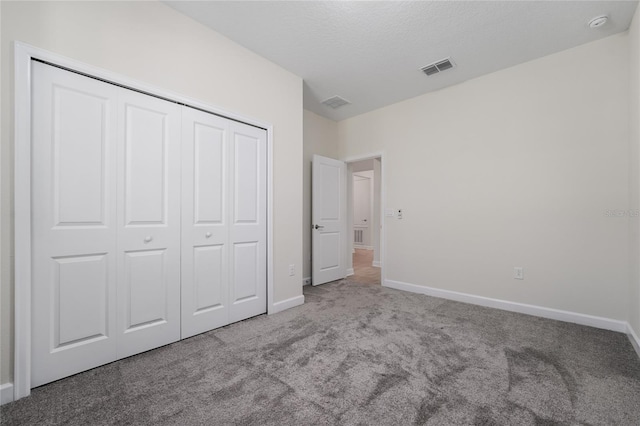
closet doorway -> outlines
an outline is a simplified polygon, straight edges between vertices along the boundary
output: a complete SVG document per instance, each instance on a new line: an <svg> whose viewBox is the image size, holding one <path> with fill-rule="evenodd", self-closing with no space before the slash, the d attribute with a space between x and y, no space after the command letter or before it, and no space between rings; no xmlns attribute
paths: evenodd
<svg viewBox="0 0 640 426"><path fill-rule="evenodd" d="M267 312L271 306L273 279L269 246L271 213L268 195L272 193L270 127L223 111L29 46L16 44L16 210L22 213L16 216L16 293L14 399L28 396L32 387L227 324Z"/></svg>

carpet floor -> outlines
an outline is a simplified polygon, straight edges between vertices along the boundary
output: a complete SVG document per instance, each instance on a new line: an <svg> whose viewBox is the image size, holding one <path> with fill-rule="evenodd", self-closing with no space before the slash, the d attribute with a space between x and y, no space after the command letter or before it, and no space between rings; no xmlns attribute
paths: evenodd
<svg viewBox="0 0 640 426"><path fill-rule="evenodd" d="M316 287L305 287L306 304L275 315L253 318L36 388L30 397L0 407L2 425L226 425L412 425L640 425L640 360L624 334L455 302L344 280Z"/></svg>

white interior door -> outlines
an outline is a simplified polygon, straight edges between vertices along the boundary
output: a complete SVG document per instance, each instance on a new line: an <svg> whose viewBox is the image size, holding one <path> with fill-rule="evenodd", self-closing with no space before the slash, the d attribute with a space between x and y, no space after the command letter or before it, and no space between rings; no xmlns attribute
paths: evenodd
<svg viewBox="0 0 640 426"><path fill-rule="evenodd" d="M229 324L229 266L229 201L228 156L229 120L184 106L183 110L182 173L182 302L182 339Z"/></svg>
<svg viewBox="0 0 640 426"><path fill-rule="evenodd" d="M370 232L371 216L371 193L372 189L371 180L369 177L353 174L353 216L354 238L354 245L359 246L371 246Z"/></svg>
<svg viewBox="0 0 640 426"><path fill-rule="evenodd" d="M347 225L346 190L346 164L341 161L314 154L312 168L312 284L317 285L346 277L345 253Z"/></svg>
<svg viewBox="0 0 640 426"><path fill-rule="evenodd" d="M34 387L116 360L116 176L117 88L102 82L33 61L32 110L32 251L32 353L31 386Z"/></svg>
<svg viewBox="0 0 640 426"><path fill-rule="evenodd" d="M229 251L230 264L228 273L229 279L230 322L235 322L264 313L267 309L266 289L267 285L266 266L267 209L266 204L267 176L266 161L267 139L266 130L233 121L230 124L229 175L230 186Z"/></svg>
<svg viewBox="0 0 640 426"><path fill-rule="evenodd" d="M118 217L118 359L179 340L180 336L180 220L181 202L180 195L181 117L180 108L177 104L125 89L119 89L118 165L118 196L119 200Z"/></svg>

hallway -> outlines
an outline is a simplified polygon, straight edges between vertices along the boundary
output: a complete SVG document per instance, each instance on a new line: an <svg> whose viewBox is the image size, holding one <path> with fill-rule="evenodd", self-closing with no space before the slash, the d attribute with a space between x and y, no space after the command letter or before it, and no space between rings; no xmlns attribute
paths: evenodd
<svg viewBox="0 0 640 426"><path fill-rule="evenodd" d="M361 283L379 285L381 284L380 269L381 268L372 266L373 258L373 250L361 249L356 248L353 257L353 261L354 275L350 278L354 281Z"/></svg>

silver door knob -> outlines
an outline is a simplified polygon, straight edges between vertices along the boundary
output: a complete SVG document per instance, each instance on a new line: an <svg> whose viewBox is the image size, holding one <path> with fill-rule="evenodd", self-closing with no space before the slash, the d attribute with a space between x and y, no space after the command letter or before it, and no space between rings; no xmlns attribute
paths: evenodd
<svg viewBox="0 0 640 426"><path fill-rule="evenodd" d="M148 236L144 238L144 242L147 243L151 242L153 239L153 237L152 236Z"/></svg>
<svg viewBox="0 0 640 426"><path fill-rule="evenodd" d="M205 235L206 238L210 238L212 235L212 233L211 232L207 232Z"/></svg>

